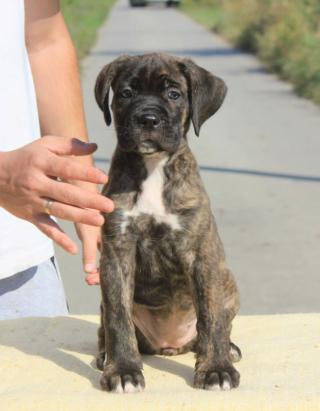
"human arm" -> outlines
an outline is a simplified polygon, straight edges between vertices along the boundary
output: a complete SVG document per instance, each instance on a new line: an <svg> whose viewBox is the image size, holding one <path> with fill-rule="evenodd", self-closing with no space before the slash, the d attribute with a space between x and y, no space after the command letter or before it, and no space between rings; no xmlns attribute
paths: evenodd
<svg viewBox="0 0 320 411"><path fill-rule="evenodd" d="M77 62L76 53L60 10L59 0L25 0L26 12L26 43L35 85L42 135L52 134L67 138L76 136L84 141L88 140L85 122L82 98ZM95 263L97 246L100 230L77 222L77 231L83 245L83 252L84 266L91 265L90 269L85 269L88 273L96 270ZM97 189L95 184L81 181L71 181L76 185L89 192L96 193ZM90 155L75 159L85 166L93 164Z"/></svg>

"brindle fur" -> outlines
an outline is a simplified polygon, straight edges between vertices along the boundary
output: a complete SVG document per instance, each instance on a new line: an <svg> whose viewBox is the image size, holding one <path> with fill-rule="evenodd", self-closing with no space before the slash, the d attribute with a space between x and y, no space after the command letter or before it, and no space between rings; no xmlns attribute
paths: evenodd
<svg viewBox="0 0 320 411"><path fill-rule="evenodd" d="M236 387L239 383L239 374L232 364L232 360L240 359L240 349L230 342L231 322L239 308L238 291L232 275L225 265L224 251L210 207L209 200L202 183L196 161L187 143L186 134L192 121L197 135L203 122L215 112L222 103L226 89L222 81L189 61L164 55L153 54L133 57L121 57L104 68L97 79L96 90L97 101L104 113L107 124L111 122L108 104L109 87L113 88L115 95L112 105L118 140L118 145L114 154L109 174L109 181L102 193L115 201L115 211L107 216L103 229L102 253L100 265L102 298L101 313L101 327L99 331L99 354L97 361L99 368L104 369L101 381L102 388L112 392L120 382L124 388L126 382L145 387L140 353L172 355L192 350L196 352L196 362L194 384L196 388ZM131 219L125 231L121 229L124 210L132 210L147 174L143 156L134 150L132 140L138 139L129 120L128 107L116 95L122 83L129 84L132 78L148 91L148 95L141 98L137 104L150 104L147 100L159 95L160 91L155 86L160 75L170 75L179 85L182 97L180 102L175 105L162 98L161 103L167 109L167 123L162 127L160 139L163 149L170 154L164 169L165 178L163 196L165 209L178 216L182 230L174 230L164 223L157 223L151 214L143 214ZM134 324L132 317L135 303L148 308L156 315L166 319L174 308L183 311L194 309L197 317L197 339L178 349L155 349Z"/></svg>

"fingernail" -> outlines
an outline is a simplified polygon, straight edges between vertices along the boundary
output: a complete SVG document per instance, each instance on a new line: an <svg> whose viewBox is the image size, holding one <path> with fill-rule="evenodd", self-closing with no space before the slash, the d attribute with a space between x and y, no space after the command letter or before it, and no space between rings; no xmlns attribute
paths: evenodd
<svg viewBox="0 0 320 411"><path fill-rule="evenodd" d="M72 143L74 144L83 145L81 146L87 145L87 143L79 138L80 137L76 137L72 138Z"/></svg>
<svg viewBox="0 0 320 411"><path fill-rule="evenodd" d="M65 241L64 245L63 243L63 248L68 252L73 255L77 254L78 250L77 245L74 243L70 241Z"/></svg>
<svg viewBox="0 0 320 411"><path fill-rule="evenodd" d="M107 200L109 201L105 203L105 211L110 213L111 212L114 210L114 204L111 200Z"/></svg>
<svg viewBox="0 0 320 411"><path fill-rule="evenodd" d="M93 281L89 279L85 279L86 283L90 286L97 285L99 285L99 282L97 281Z"/></svg>
<svg viewBox="0 0 320 411"><path fill-rule="evenodd" d="M69 249L69 251L71 254L76 255L78 251L76 246L71 246Z"/></svg>
<svg viewBox="0 0 320 411"><path fill-rule="evenodd" d="M94 217L94 224L96 224L98 226L102 226L104 223L104 219L102 215L100 214Z"/></svg>
<svg viewBox="0 0 320 411"><path fill-rule="evenodd" d="M95 271L96 271L96 265L93 263L87 263L86 265L85 263L84 270L84 271L89 273Z"/></svg>
<svg viewBox="0 0 320 411"><path fill-rule="evenodd" d="M89 145L93 148L94 148L94 151L96 151L98 147L96 143L86 143Z"/></svg>
<svg viewBox="0 0 320 411"><path fill-rule="evenodd" d="M108 177L107 174L102 171L103 170L98 169L99 173L99 183L104 184L108 181Z"/></svg>
<svg viewBox="0 0 320 411"><path fill-rule="evenodd" d="M85 141L78 137L74 137L72 140L79 144L87 146L89 145L93 145L97 146L97 144L93 142L91 142Z"/></svg>

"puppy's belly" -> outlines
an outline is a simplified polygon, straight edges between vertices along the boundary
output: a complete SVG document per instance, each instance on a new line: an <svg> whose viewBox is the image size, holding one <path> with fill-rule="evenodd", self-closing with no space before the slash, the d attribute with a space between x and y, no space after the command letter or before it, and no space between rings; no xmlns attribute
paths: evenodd
<svg viewBox="0 0 320 411"><path fill-rule="evenodd" d="M196 328L196 315L194 310L187 311L183 311L172 308L170 312L164 316L161 311L162 310L149 309L145 306L134 304L133 313L133 320L135 324L147 339L153 348L157 349L164 348L180 348L182 347L196 337L197 333Z"/></svg>

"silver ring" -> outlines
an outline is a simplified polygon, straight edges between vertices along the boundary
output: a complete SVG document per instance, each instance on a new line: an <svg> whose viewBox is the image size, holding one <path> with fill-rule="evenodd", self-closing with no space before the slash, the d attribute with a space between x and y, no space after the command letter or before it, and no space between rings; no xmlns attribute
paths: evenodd
<svg viewBox="0 0 320 411"><path fill-rule="evenodd" d="M50 215L51 213L51 208L53 204L54 201L50 199L48 199L45 201L44 210L47 215Z"/></svg>

